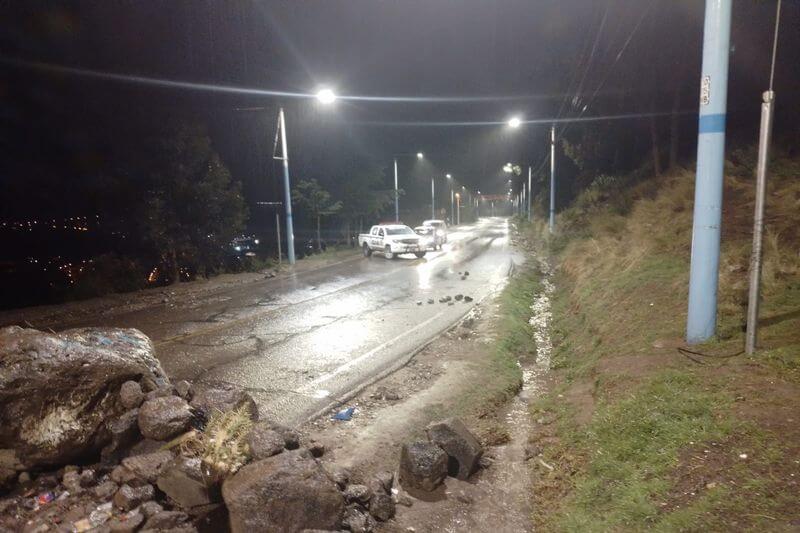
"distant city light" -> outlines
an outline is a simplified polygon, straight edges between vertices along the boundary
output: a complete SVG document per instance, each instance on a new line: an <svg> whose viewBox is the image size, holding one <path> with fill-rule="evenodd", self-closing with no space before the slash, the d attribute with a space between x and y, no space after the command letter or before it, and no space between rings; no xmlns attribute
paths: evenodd
<svg viewBox="0 0 800 533"><path fill-rule="evenodd" d="M423 159L424 155L422 152L418 152L416 155L417 158L419 159Z"/></svg>
<svg viewBox="0 0 800 533"><path fill-rule="evenodd" d="M336 99L336 95L332 90L327 88L323 88L318 91L316 95L317 100L321 103L325 104L329 104L333 103Z"/></svg>

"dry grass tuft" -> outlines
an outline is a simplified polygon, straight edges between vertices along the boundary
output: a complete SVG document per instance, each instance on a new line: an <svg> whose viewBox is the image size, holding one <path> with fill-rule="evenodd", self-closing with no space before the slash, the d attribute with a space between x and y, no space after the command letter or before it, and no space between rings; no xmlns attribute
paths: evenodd
<svg viewBox="0 0 800 533"><path fill-rule="evenodd" d="M248 461L250 454L247 438L253 426L250 412L248 406L244 405L236 409L226 412L218 411L212 414L204 430L196 432L184 441L181 445L181 449L184 454L201 458L203 468L203 472L210 484L216 483L233 474Z"/></svg>

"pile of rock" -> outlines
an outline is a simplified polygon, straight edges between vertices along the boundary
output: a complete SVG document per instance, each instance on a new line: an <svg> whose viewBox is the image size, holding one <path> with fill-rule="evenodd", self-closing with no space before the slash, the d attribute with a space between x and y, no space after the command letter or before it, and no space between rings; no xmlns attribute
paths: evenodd
<svg viewBox="0 0 800 533"><path fill-rule="evenodd" d="M300 531L304 529L340 529L355 506L361 506L377 517L386 517L385 493L353 502L316 460L325 450L323 443L311 441L302 449L299 434L288 428L258 419L257 405L248 393L224 383L198 388L185 381L170 383L154 355L151 341L138 330L108 329L82 329L53 334L15 327L0 329L0 492L0 531L174 531L219 530ZM185 443L203 429L212 413L229 413L235 410L250 414L252 427L241 444L251 462L223 481L210 474L208 463Z"/></svg>
<svg viewBox="0 0 800 533"><path fill-rule="evenodd" d="M464 480L469 478L478 468L483 451L478 440L458 418L452 418L431 424L425 429L429 440L410 443L402 446L400 459L399 480L404 489L411 491L418 490L429 492L435 490L448 475Z"/></svg>

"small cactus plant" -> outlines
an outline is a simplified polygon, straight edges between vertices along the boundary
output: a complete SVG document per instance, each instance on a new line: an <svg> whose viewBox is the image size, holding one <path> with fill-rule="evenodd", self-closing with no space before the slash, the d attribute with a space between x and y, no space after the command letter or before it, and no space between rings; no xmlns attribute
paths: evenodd
<svg viewBox="0 0 800 533"><path fill-rule="evenodd" d="M244 405L238 408L225 412L218 411L211 414L205 428L201 431L196 431L181 443L181 450L185 455L200 457L204 476L209 485L215 484L233 474L247 462L250 456L250 452L247 440L253 424L248 406Z"/></svg>

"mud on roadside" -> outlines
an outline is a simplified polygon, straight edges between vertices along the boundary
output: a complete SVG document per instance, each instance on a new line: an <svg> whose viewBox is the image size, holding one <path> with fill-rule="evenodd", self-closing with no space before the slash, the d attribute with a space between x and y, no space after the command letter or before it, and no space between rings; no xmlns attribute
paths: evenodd
<svg viewBox="0 0 800 533"><path fill-rule="evenodd" d="M303 428L308 438L324 443L327 451L322 460L327 466L347 468L356 479L367 479L370 474L382 470L396 471L401 444L424 435L424 428L432 421L450 416L459 416L479 438L485 449L482 467L468 482L450 478L425 501L401 494L395 520L379 525L379 531L526 531L530 529L530 486L528 440L531 422L528 413L528 399L547 385L547 373L535 369L531 360L522 360L510 372L498 372L493 358L502 332L503 308L500 298L492 297L475 306L467 316L421 351L403 368L367 388L341 407L355 407L351 421L339 421L323 417Z"/></svg>

